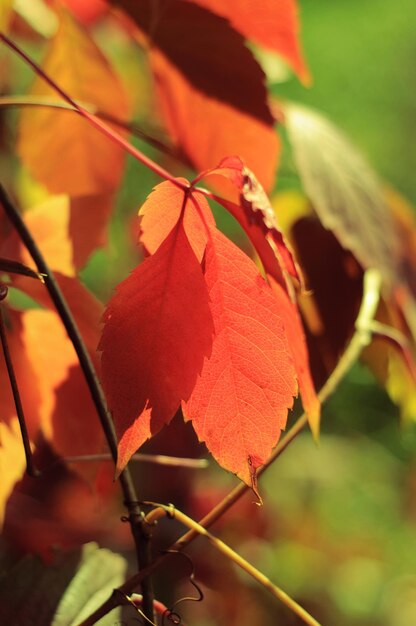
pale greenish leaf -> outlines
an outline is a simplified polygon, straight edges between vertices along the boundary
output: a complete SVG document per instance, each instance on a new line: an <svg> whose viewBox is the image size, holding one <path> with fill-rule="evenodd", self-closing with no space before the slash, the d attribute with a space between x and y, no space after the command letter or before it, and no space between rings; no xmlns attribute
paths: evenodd
<svg viewBox="0 0 416 626"><path fill-rule="evenodd" d="M398 239L391 214L385 200L381 185L376 175L357 148L331 122L316 112L298 104L285 103L282 107L295 163L305 190L324 227L332 231L343 247L351 251L364 268L372 267L381 270L386 286L392 285L399 276L400 257Z"/></svg>
<svg viewBox="0 0 416 626"><path fill-rule="evenodd" d="M0 624L9 624L15 626L73 626L83 620L109 596L113 590L124 582L127 565L124 558L106 549L100 549L95 543L90 543L75 551L59 554L53 565L45 565L40 558L30 555L21 560L9 571L2 570L2 576L0 580ZM100 621L100 626L113 626L120 616L120 611L114 611Z"/></svg>

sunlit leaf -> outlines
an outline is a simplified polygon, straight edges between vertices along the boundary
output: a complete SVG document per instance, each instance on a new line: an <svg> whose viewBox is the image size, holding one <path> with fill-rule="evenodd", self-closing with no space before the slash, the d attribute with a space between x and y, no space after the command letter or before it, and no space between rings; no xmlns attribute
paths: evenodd
<svg viewBox="0 0 416 626"><path fill-rule="evenodd" d="M278 218L266 194L254 175L238 157L229 157L222 160L218 167L201 175L208 178L221 176L233 184L233 202L217 196L217 201L221 204L236 218L247 234L260 259L267 277L279 302L280 311L289 339L289 346L295 366L303 404L308 416L313 433L317 436L319 431L320 407L310 370L308 350L302 323L297 306L292 282L303 284L303 279L290 247L278 224Z"/></svg>
<svg viewBox="0 0 416 626"><path fill-rule="evenodd" d="M215 335L211 355L205 359L204 367L188 402L183 403L184 416L191 419L200 440L204 441L212 454L223 467L236 474L249 485L255 487L255 470L265 463L278 440L281 430L285 427L288 409L292 406L297 390L296 379L279 305L270 288L260 275L254 263L241 251L218 231L213 230L207 249L205 278L208 286L215 329Z"/></svg>
<svg viewBox="0 0 416 626"><path fill-rule="evenodd" d="M4 307L3 312L9 349L25 415L29 435L33 440L40 429L40 415L41 393L37 386L37 369L30 360L25 347L23 336L23 313ZM0 404L0 421L10 425L16 418L16 408L3 355L0 357L0 376L2 392L2 400Z"/></svg>
<svg viewBox="0 0 416 626"><path fill-rule="evenodd" d="M303 80L308 81L309 74L301 53L298 35L299 28L297 4L296 0L263 0L259 2L255 0L191 0L230 20L231 24L248 39L252 39L259 44L279 53Z"/></svg>
<svg viewBox="0 0 416 626"><path fill-rule="evenodd" d="M184 191L168 181L157 186L148 197L138 213L141 217L140 228L140 241L151 255L155 252L176 225L184 208ZM191 206L183 213L183 228L194 253L200 262L204 254L207 241L207 226L215 226L215 221L204 197L194 192L191 197L197 198L199 210L203 212L206 224L200 218L196 209L192 207L192 198L190 200Z"/></svg>
<svg viewBox="0 0 416 626"><path fill-rule="evenodd" d="M19 126L18 153L35 178L44 184L53 194L67 193L72 196L85 196L113 192L119 185L124 161L122 150L90 125L76 113L47 108L38 107L25 109L22 113ZM100 111L115 115L122 119L127 116L127 105L122 86L106 59L85 30L80 29L66 12L60 11L60 27L56 35L49 43L47 54L42 69L57 82L73 98L96 105ZM56 93L38 76L29 92L33 96L53 96L56 100Z"/></svg>
<svg viewBox="0 0 416 626"><path fill-rule="evenodd" d="M36 239L37 244L50 268L67 276L75 276L77 270L83 267L94 250L105 245L107 241L107 229L112 207L112 196L107 194L99 196L92 196L71 198L67 195L62 194L57 196L51 196L39 204L24 213L25 223ZM13 231L5 243L4 254L12 258L18 257L29 266L33 266L33 262L28 252L21 242L16 231Z"/></svg>
<svg viewBox="0 0 416 626"><path fill-rule="evenodd" d="M80 22L86 25L92 24L105 15L108 11L108 4L103 0L88 0L88 3L83 0L58 0L69 9Z"/></svg>
<svg viewBox="0 0 416 626"><path fill-rule="evenodd" d="M0 7L0 31L6 32L8 28L10 20L12 10L13 0L2 0Z"/></svg>
<svg viewBox="0 0 416 626"><path fill-rule="evenodd" d="M309 364L309 354L302 322L297 304L292 301L287 295L280 284L269 277L271 286L279 304L279 313L283 320L289 346L289 350L293 360L298 381L303 407L307 414L310 427L315 438L317 439L319 435L320 417L320 402L317 395Z"/></svg>
<svg viewBox="0 0 416 626"><path fill-rule="evenodd" d="M55 272L55 277L62 292L71 310L73 316L79 328L84 341L92 357L94 358L100 326L100 322L103 310L103 306L95 296L77 279ZM13 284L37 302L47 309L54 311L55 308L46 288L38 281L19 276L13 276Z"/></svg>
<svg viewBox="0 0 416 626"><path fill-rule="evenodd" d="M136 449L173 417L182 400L189 398L202 365L204 357L210 354L213 330L211 314L208 303L208 295L201 267L187 238L184 228L184 220L182 216L155 253L138 266L126 280L120 284L106 311L104 329L99 348L102 352L102 378L110 409L113 414L119 438L119 451L118 468L122 469ZM191 201L186 202L184 193L182 201L184 211L195 210ZM172 204L177 205L177 195L172 192Z"/></svg>
<svg viewBox="0 0 416 626"><path fill-rule="evenodd" d="M13 417L7 425L0 420L0 473L1 477L0 486L0 530L3 524L6 502L16 482L21 478L26 466L24 451L17 417ZM3 385L6 383L2 377ZM0 615L1 613L1 604L0 606Z"/></svg>
<svg viewBox="0 0 416 626"><path fill-rule="evenodd" d="M43 436L51 442L54 448L60 455L65 456L98 452L103 444L103 434L89 391L81 371L76 354L68 338L64 327L58 315L52 311L40 310L30 310L22 313L22 341L29 360L37 376L35 383L41 398L38 408Z"/></svg>

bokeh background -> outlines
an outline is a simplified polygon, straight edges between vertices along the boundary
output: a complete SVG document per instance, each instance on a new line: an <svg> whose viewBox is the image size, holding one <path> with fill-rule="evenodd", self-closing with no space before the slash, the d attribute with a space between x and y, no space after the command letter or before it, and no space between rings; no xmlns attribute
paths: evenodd
<svg viewBox="0 0 416 626"><path fill-rule="evenodd" d="M316 448L309 433L302 434L260 481L266 504L267 531L262 538L242 540L241 552L298 600L323 624L334 626L413 626L416 622L416 431L415 423L402 423L397 409L364 365L358 364L323 408L321 443ZM385 0L300 0L302 41L313 79L311 87L306 89L293 77L285 80L285 72L268 58L265 64L275 97L302 102L324 113L351 138L385 181L391 184L414 203L416 196L415 166L416 160L415 38L416 6L412 0L401 0L394 4ZM242 606L239 624L260 623L287 626L301 623L270 601L265 612L265 595L252 587L253 599ZM296 189L289 156L284 152L278 190ZM257 616L252 606L264 607ZM262 517L263 513L254 510L252 515Z"/></svg>
<svg viewBox="0 0 416 626"><path fill-rule="evenodd" d="M260 486L266 506L261 509L253 505L251 494L215 528L217 532L327 626L414 626L416 622L416 427L411 421L401 423L399 412L365 366L358 364L323 409L321 442L316 447L309 432L302 433L262 479ZM349 135L384 179L415 203L416 197L416 109L415 40L416 8L415 0L300 0L303 48L314 80L309 88L302 86L273 56L262 57L274 96L300 101L322 111ZM181 612L186 623L207 626L226 623L230 626L266 625L295 626L300 621L268 597L266 592L232 569L199 540L192 549L197 579L202 580L206 602L182 605ZM133 242L137 233L136 211L157 180L130 159L119 195L107 249L95 252L81 276L97 297L107 301L114 287L137 262L140 255ZM193 475L182 471L161 470L160 476L152 478L154 488L161 497L170 492L197 518L237 482L214 465ZM125 42L106 27L98 27L95 35L112 57L128 83L141 72L143 59L127 57ZM2 154L2 169L19 177L20 203L29 205L43 190L35 188L27 173L20 171ZM161 597L173 599L193 592L185 578L175 587L175 568L156 580ZM284 147L278 190L300 187L293 175L291 160ZM132 92L145 123L152 104L144 86L136 85ZM31 79L29 71L8 58L17 68L11 82L15 93L24 92ZM218 211L219 225L238 241L240 234L230 220ZM168 453L169 434L154 443L152 449ZM38 60L43 56L38 42L27 42L27 47ZM141 486L147 481L149 470L136 470ZM176 449L184 452L196 444L182 441ZM102 536L102 542L115 547L110 537ZM136 139L138 146L149 151L144 143ZM177 567L186 574L186 563ZM147 497L155 497L149 486Z"/></svg>
<svg viewBox="0 0 416 626"><path fill-rule="evenodd" d="M272 547L259 543L260 565L290 592L312 607L319 603L319 609L311 612L327 624L341 626L411 626L416 622L416 435L414 423L401 424L398 411L364 366L358 364L324 408L320 446L315 448L307 432L283 455L262 482L276 515L276 537ZM413 174L416 164L415 36L416 6L411 0L401 0L394 4L384 0L344 1L302 0L300 4L304 50L313 76L312 88L305 89L294 79L273 87L275 95L305 103L323 112L345 131L366 156L381 176L414 202L416 195L416 182ZM297 623L284 616L274 623L288 624ZM284 180L280 187L291 187L291 181Z"/></svg>

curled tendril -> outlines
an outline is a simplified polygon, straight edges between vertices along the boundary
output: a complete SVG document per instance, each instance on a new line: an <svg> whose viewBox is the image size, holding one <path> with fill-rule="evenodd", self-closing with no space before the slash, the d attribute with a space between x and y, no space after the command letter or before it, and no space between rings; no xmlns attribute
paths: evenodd
<svg viewBox="0 0 416 626"><path fill-rule="evenodd" d="M191 572L189 576L189 581L196 590L199 596L186 596L176 601L173 606L165 611L162 617L162 626L165 626L165 619L175 626L179 626L182 622L181 615L174 610L184 602L201 602L204 597L202 590L195 581L195 577L194 564L190 556L185 553L174 550L167 550L165 554L170 554L179 555L187 560L191 567Z"/></svg>
<svg viewBox="0 0 416 626"><path fill-rule="evenodd" d="M132 598L120 590L116 589L117 594L121 595L123 599L125 604L132 606L136 613L138 613L143 619L146 623L151 625L152 626L157 626L157 624L148 618L140 608L135 603Z"/></svg>

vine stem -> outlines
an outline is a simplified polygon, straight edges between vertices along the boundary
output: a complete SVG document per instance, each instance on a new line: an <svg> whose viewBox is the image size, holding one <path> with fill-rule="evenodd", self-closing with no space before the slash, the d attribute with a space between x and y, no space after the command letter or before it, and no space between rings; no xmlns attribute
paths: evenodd
<svg viewBox="0 0 416 626"><path fill-rule="evenodd" d="M179 157L172 148L155 137L151 135L134 123L122 120L100 110L94 105L89 103L77 101L78 105L81 106L90 113L107 122L131 133L138 137L156 149L173 158L178 159ZM34 97L26 95L21 95L17 96L0 96L0 107L5 108L24 108L29 107L42 108L51 108L60 111L67 112L78 113L78 110L67 102L59 101L47 96L40 96Z"/></svg>
<svg viewBox="0 0 416 626"><path fill-rule="evenodd" d="M33 259L39 273L43 275L45 285L75 350L106 438L113 460L117 461L117 441L111 416L93 364L69 307L55 278L20 214L7 195L2 185L0 185L0 201L8 218ZM151 561L149 538L144 530L142 522L143 518L130 471L127 467L119 477L133 537L135 543L137 560L139 569L147 567ZM143 609L149 619L153 619L153 597L150 581L143 579L142 589L143 597Z"/></svg>
<svg viewBox="0 0 416 626"><path fill-rule="evenodd" d="M66 93L50 76L44 72L42 68L25 53L23 49L0 30L0 40L8 47L12 50L32 68L35 73L39 76L79 114L98 130L112 141L118 145L157 175L169 181L176 186L184 190L189 189L189 184L177 179L173 175L135 147L96 115L90 112Z"/></svg>
<svg viewBox="0 0 416 626"><path fill-rule="evenodd" d="M242 569L259 583L275 597L283 603L306 624L309 626L320 626L319 622L312 617L307 611L285 592L273 583L266 576L240 555L225 543L207 531L205 527L171 505L166 506L154 503L147 502L145 503L156 507L146 515L145 520L149 525L153 525L162 517L175 518L192 531L207 538L212 545L226 557Z"/></svg>
<svg viewBox="0 0 416 626"><path fill-rule="evenodd" d="M208 467L208 461L205 459L197 459L193 458L177 457L155 454L135 453L130 457L130 462L141 462L154 464L162 466L192 469L204 469ZM94 454L74 456L65 457L63 460L67 463L92 462L110 461L112 459L111 455L104 453L99 454Z"/></svg>
<svg viewBox="0 0 416 626"><path fill-rule="evenodd" d="M326 401L361 355L364 348L370 343L372 336L372 322L376 313L380 297L382 280L379 272L374 269L368 269L364 275L363 296L361 306L355 324L355 332L340 360L318 395L321 402ZM167 557L165 553L155 559L146 569L131 577L85 620L77 626L92 626L100 619L120 604L118 593L129 594L141 583L143 577L156 571L164 562ZM220 518L246 493L252 488L241 482L226 496L205 516L200 520L199 525L204 528L209 528ZM266 471L296 438L308 423L308 416L304 413L295 423L276 447L268 462L258 470L258 478ZM190 529L168 548L168 551L181 551L200 535L195 529Z"/></svg>

